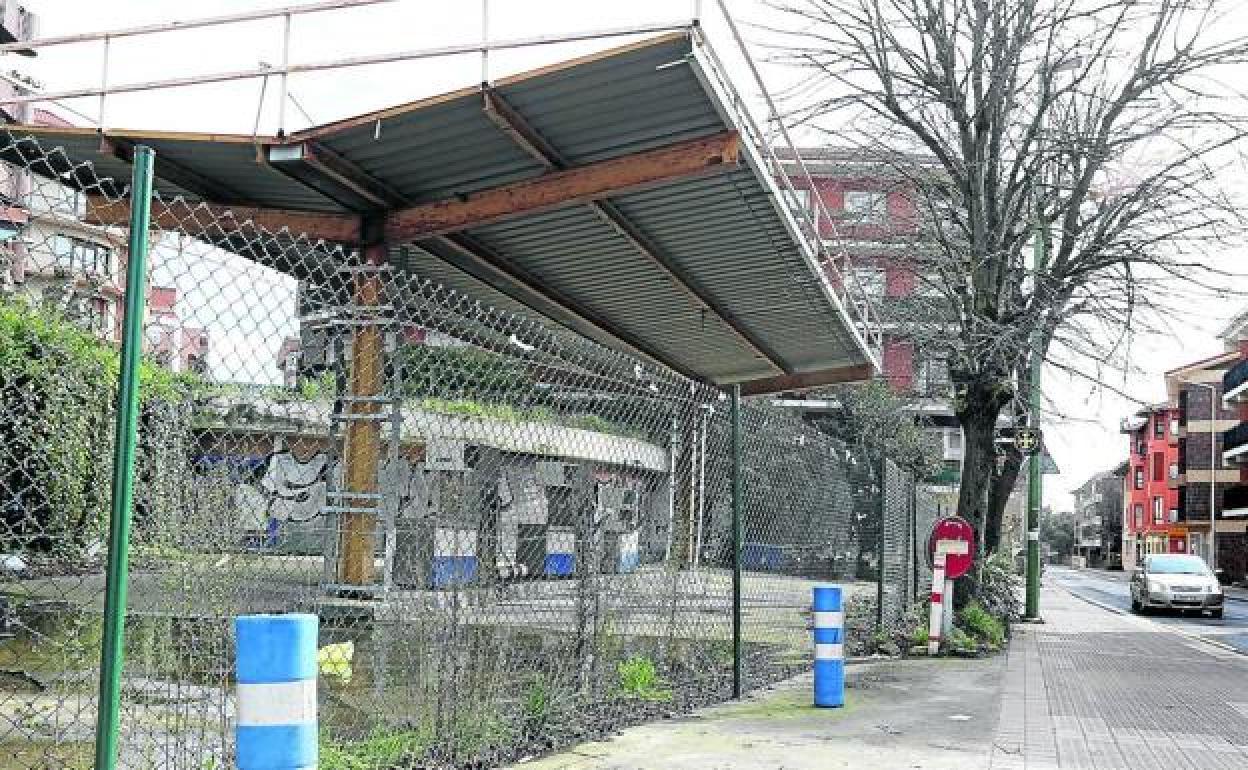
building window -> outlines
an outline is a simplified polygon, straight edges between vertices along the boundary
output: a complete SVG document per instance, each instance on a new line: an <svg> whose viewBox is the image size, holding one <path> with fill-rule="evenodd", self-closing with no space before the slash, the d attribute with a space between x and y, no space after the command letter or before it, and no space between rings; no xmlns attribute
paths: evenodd
<svg viewBox="0 0 1248 770"><path fill-rule="evenodd" d="M883 268L861 267L854 270L856 280L866 294L873 297L883 297L886 291L887 279L886 272Z"/></svg>
<svg viewBox="0 0 1248 770"><path fill-rule="evenodd" d="M1170 418L1170 436L1178 438L1180 431L1180 420L1176 415Z"/></svg>
<svg viewBox="0 0 1248 770"><path fill-rule="evenodd" d="M73 272L96 273L109 276L112 270L111 249L93 242L57 234L53 236L51 246L56 266L67 268Z"/></svg>
<svg viewBox="0 0 1248 770"><path fill-rule="evenodd" d="M887 217L887 199L885 193L873 191L846 191L844 195L844 210L848 218L860 223L883 223Z"/></svg>
<svg viewBox="0 0 1248 770"><path fill-rule="evenodd" d="M1153 498L1153 524L1163 524L1163 514L1164 502L1162 497L1158 496Z"/></svg>
<svg viewBox="0 0 1248 770"><path fill-rule="evenodd" d="M1177 480L1180 474L1179 471L1179 465L1176 463L1172 463L1169 465L1168 480Z"/></svg>
<svg viewBox="0 0 1248 770"><path fill-rule="evenodd" d="M1187 413L1189 394L1189 390L1181 390L1178 396L1178 404L1179 412L1178 417L1180 426L1185 426L1187 423Z"/></svg>
<svg viewBox="0 0 1248 770"><path fill-rule="evenodd" d="M1137 503L1134 507L1134 525L1137 529L1143 526L1143 504Z"/></svg>
<svg viewBox="0 0 1248 770"><path fill-rule="evenodd" d="M792 198L796 203L800 210L794 213L799 215L803 211L813 216L812 191L808 189L796 188L792 192L795 197Z"/></svg>
<svg viewBox="0 0 1248 770"><path fill-rule="evenodd" d="M1159 414L1154 416L1154 438L1161 439L1165 438L1166 425L1164 415Z"/></svg>
<svg viewBox="0 0 1248 770"><path fill-rule="evenodd" d="M1135 469L1134 488L1141 491L1144 488L1145 474L1143 467L1138 467Z"/></svg>
<svg viewBox="0 0 1248 770"><path fill-rule="evenodd" d="M1165 478L1165 458L1163 453L1155 453L1152 455L1153 461L1153 471L1152 476L1154 481L1163 481Z"/></svg>
<svg viewBox="0 0 1248 770"><path fill-rule="evenodd" d="M921 395L939 397L947 395L950 384L948 361L944 356L936 356L920 361L916 367L915 390ZM961 437L959 433L959 442Z"/></svg>
<svg viewBox="0 0 1248 770"><path fill-rule="evenodd" d="M1170 523L1177 523L1179 518L1179 513L1177 509L1169 509L1169 519L1168 519Z"/></svg>

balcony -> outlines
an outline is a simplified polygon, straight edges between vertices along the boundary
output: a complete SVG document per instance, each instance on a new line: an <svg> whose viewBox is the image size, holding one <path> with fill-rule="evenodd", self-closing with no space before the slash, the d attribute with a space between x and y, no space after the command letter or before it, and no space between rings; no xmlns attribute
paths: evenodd
<svg viewBox="0 0 1248 770"><path fill-rule="evenodd" d="M1222 433L1223 459L1225 463L1236 465L1248 465L1248 422L1243 422L1235 427Z"/></svg>
<svg viewBox="0 0 1248 770"><path fill-rule="evenodd" d="M1248 359L1244 359L1231 368L1224 374L1222 384L1223 399L1225 403L1231 404L1248 402Z"/></svg>
<svg viewBox="0 0 1248 770"><path fill-rule="evenodd" d="M1237 485L1226 489L1223 496L1222 516L1225 518L1242 517L1248 517L1248 485Z"/></svg>

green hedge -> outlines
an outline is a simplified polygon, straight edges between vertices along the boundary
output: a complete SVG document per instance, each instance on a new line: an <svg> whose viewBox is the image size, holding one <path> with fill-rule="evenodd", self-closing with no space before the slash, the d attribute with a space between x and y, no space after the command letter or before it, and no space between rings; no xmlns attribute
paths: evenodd
<svg viewBox="0 0 1248 770"><path fill-rule="evenodd" d="M0 301L0 551L40 551L72 557L86 546L101 539L106 529L111 477L114 402L119 370L119 351L56 314L16 301ZM142 420L168 425L171 405L184 400L193 380L144 363L141 373ZM154 448L140 447L139 474L151 476Z"/></svg>

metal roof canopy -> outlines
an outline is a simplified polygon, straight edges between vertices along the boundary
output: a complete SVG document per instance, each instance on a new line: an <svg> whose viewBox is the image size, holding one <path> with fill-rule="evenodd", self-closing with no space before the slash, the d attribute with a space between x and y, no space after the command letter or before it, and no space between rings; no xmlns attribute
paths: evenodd
<svg viewBox="0 0 1248 770"><path fill-rule="evenodd" d="M395 267L506 309L546 317L610 347L637 354L695 379L718 385L739 384L748 395L868 379L877 365L819 264L818 248L803 237L751 138L722 89L723 75L690 30L665 35L496 81L278 137L9 126L15 140L4 159L26 164L44 157L43 171L84 188L99 185L109 194L124 194L134 145L144 143L156 150L157 191L168 202L179 196L199 206L218 243L227 241L232 229L299 235L386 254ZM88 201L88 222L124 226L128 208L99 198ZM156 210L156 227L185 230L188 217Z"/></svg>

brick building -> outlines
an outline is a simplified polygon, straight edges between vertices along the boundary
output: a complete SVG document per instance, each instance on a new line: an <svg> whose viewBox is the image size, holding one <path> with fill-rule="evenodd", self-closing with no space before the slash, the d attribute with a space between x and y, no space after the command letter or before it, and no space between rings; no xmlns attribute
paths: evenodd
<svg viewBox="0 0 1248 770"><path fill-rule="evenodd" d="M1167 404L1160 404L1141 410L1123 422L1122 431L1129 438L1129 455L1124 482L1123 565L1134 565L1145 555L1156 553L1188 553L1187 531L1181 524L1180 494L1176 484L1179 474L1180 410Z"/></svg>

